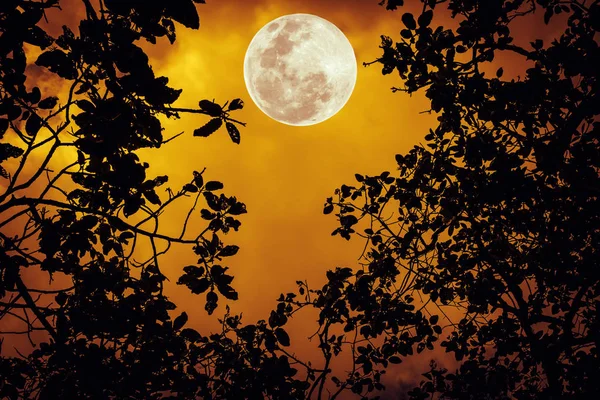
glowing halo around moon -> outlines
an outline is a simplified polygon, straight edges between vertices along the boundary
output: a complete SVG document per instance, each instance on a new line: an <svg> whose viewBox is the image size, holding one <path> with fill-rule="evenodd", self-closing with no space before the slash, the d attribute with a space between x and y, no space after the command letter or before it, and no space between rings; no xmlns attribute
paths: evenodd
<svg viewBox="0 0 600 400"><path fill-rule="evenodd" d="M317 124L330 118L343 108L349 99L355 86L357 74L357 63L353 48L343 32L329 21L311 14L293 14L280 17L270 22L260 29L251 42L246 53L244 63L244 77L247 89L254 103L268 116L282 123L295 126L305 126Z"/></svg>

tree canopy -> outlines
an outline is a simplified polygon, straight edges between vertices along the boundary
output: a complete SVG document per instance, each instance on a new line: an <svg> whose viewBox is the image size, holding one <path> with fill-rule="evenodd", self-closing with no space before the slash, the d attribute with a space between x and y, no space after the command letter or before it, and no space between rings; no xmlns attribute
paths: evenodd
<svg viewBox="0 0 600 400"><path fill-rule="evenodd" d="M600 5L596 2L568 1L450 1L424 1L421 15L403 14L400 38L382 37L382 56L376 60L385 75L397 72L403 85L392 90L409 93L424 91L440 123L425 136L426 143L396 157L399 172L368 176L356 175L357 183L343 186L326 203L325 212L336 210L341 225L334 233L346 238L356 235L366 236L372 247L365 257L366 270L350 279L335 277L323 292L333 297L326 303L352 326L361 326L366 337L384 336L385 344L371 351L406 354L408 348L431 349L436 340L461 363L455 374L434 366L418 389L411 391L412 398L561 398L567 396L586 398L599 393L600 388L594 376L598 368L598 298L600 291L597 269L599 234L599 111L598 92ZM511 33L516 20L525 18L563 27L557 38L548 44L539 39L523 45ZM519 56L525 66L523 76L504 79L501 66L493 73L483 71L503 51ZM444 6L459 25L454 31L434 23L433 15ZM446 308L462 316L442 330L437 323ZM410 306L417 291L430 306L424 310ZM401 6L403 1L383 2L391 11ZM370 226L362 232L355 232L361 219ZM423 311L434 309L440 310L427 318Z"/></svg>
<svg viewBox="0 0 600 400"><path fill-rule="evenodd" d="M393 92L426 94L438 123L412 151L396 155L395 170L374 175L356 174L356 182L339 187L325 203L324 211L340 221L332 235L367 242L360 267L331 269L322 288L299 280L297 293L282 294L266 319L249 324L225 308L219 332L200 332L188 326L188 319L165 294L159 257L177 243L197 255L198 263L182 267L178 283L201 297L208 315L216 311L221 297L237 301L233 280L223 259L237 254L238 246L222 242L229 230L238 230L247 207L235 197L222 194L223 184L195 170L182 188L166 189L167 175L147 176L149 164L138 156L139 149L160 147L176 137L165 139L159 116L178 118L193 112L209 117L192 135L206 138L220 129L240 144L239 122L230 115L244 107L240 98L222 104L202 99L194 110L176 106L181 90L168 87L168 77L156 77L139 42L176 41L176 24L198 30L197 0L158 2L80 0L85 12L77 33L64 26L62 35L52 38L38 23L60 0L0 2L0 174L4 180L0 199L0 322L10 317L21 324L15 332L0 328L0 346L7 335L28 337L33 351L16 357L0 355L0 398L97 398L332 399L350 392L363 399L385 395L386 379L408 357L442 349L455 355L457 368L434 363L408 394L412 399L593 398L600 394L598 344L600 337L598 250L600 235L600 131L598 94L600 2L579 0L422 0L420 15L403 12L403 0L384 0L380 4L399 16L400 37L381 37L381 57L367 65L381 65L383 75L396 74L400 82ZM307 309L318 311L314 338L323 360L312 363L293 352L286 324ZM69 84L67 93L43 93L27 73L29 48L39 49L36 63ZM512 28L522 19L561 27L557 37L548 44L539 39L521 44ZM160 222L164 209L187 202L189 211L178 236L162 234ZM522 59L523 75L508 78L494 60L502 52ZM40 289L21 277L26 269L61 282ZM70 150L73 162L49 169L59 150ZM154 251L146 261L136 261L132 256L143 241ZM34 151L46 154L34 172L27 173ZM202 215L205 227L187 226L193 212ZM340 370L332 366L336 357L347 354L350 362ZM439 14L450 15L456 28L441 27ZM30 334L44 331L45 341L35 343Z"/></svg>

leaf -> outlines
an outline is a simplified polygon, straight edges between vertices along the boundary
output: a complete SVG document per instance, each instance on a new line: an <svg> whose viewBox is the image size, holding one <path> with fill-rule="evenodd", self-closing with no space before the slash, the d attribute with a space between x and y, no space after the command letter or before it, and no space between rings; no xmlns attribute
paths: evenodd
<svg viewBox="0 0 600 400"><path fill-rule="evenodd" d="M272 352L275 350L276 340L275 336L271 333L272 332L267 331L264 338L265 348L267 351Z"/></svg>
<svg viewBox="0 0 600 400"><path fill-rule="evenodd" d="M433 11L429 10L427 10L418 17L418 25L421 27L425 27L429 26L432 20L433 16Z"/></svg>
<svg viewBox="0 0 600 400"><path fill-rule="evenodd" d="M175 330L179 330L185 325L188 320L188 316L186 312L182 312L174 321L173 324L173 329Z"/></svg>
<svg viewBox="0 0 600 400"><path fill-rule="evenodd" d="M42 109L51 109L55 107L57 105L58 101L58 97L57 97L51 96L53 97L48 97L42 100L38 103L38 107Z"/></svg>
<svg viewBox="0 0 600 400"><path fill-rule="evenodd" d="M554 14L554 11L552 6L551 6L547 8L544 14L543 20L544 18L544 23L547 25Z"/></svg>
<svg viewBox="0 0 600 400"><path fill-rule="evenodd" d="M290 340L289 336L285 330L281 328L276 328L274 332L278 342L282 345L286 347L290 346Z"/></svg>
<svg viewBox="0 0 600 400"><path fill-rule="evenodd" d="M223 111L221 106L209 100L201 100L199 103L199 107L204 111L210 116L215 117L220 117Z"/></svg>
<svg viewBox="0 0 600 400"><path fill-rule="evenodd" d="M221 127L223 122L222 119L218 118L213 118L206 124L200 128L194 130L194 132L193 136L196 136L207 137L214 133L215 132Z"/></svg>
<svg viewBox="0 0 600 400"><path fill-rule="evenodd" d="M168 182L168 176L164 175L162 176L158 176L154 179L155 185L155 187L159 187Z"/></svg>
<svg viewBox="0 0 600 400"><path fill-rule="evenodd" d="M400 32L401 36L405 39L410 39L413 37L413 33L408 29L402 29Z"/></svg>
<svg viewBox="0 0 600 400"><path fill-rule="evenodd" d="M24 41L40 48L44 49L51 45L53 41L52 37L47 34L43 29L38 26L34 25L27 33Z"/></svg>
<svg viewBox="0 0 600 400"><path fill-rule="evenodd" d="M238 300L238 293L230 286L226 284L224 285L218 285L218 289L220 293L228 299L231 300Z"/></svg>
<svg viewBox="0 0 600 400"><path fill-rule="evenodd" d="M246 207L245 204L241 203L242 202L237 202L229 208L228 213L232 215L240 215L246 213L247 213Z"/></svg>
<svg viewBox="0 0 600 400"><path fill-rule="evenodd" d="M119 235L118 239L122 242L128 239L130 239L134 237L134 233L130 231L127 231L123 232Z"/></svg>
<svg viewBox="0 0 600 400"><path fill-rule="evenodd" d="M206 220L210 220L214 219L216 215L210 211L206 209L202 209L201 212L201 217Z"/></svg>
<svg viewBox="0 0 600 400"><path fill-rule="evenodd" d="M91 102L87 100L83 99L76 101L76 105L81 109L86 112L93 113L96 109L95 105Z"/></svg>
<svg viewBox="0 0 600 400"><path fill-rule="evenodd" d="M171 20L163 18L161 22L162 26L164 27L166 31L166 35L171 44L175 43L176 38L176 34L175 27L174 23Z"/></svg>
<svg viewBox="0 0 600 400"><path fill-rule="evenodd" d="M218 300L218 295L213 291L211 291L207 293L206 298L206 303L205 308L209 314L210 316L215 309L216 309Z"/></svg>
<svg viewBox="0 0 600 400"><path fill-rule="evenodd" d="M97 217L93 215L84 215L79 222L84 230L90 230L96 226L98 222L98 217Z"/></svg>
<svg viewBox="0 0 600 400"><path fill-rule="evenodd" d="M270 327L273 328L277 327L277 326L281 325L279 321L279 314L275 311L271 310L270 315L268 321Z"/></svg>
<svg viewBox="0 0 600 400"><path fill-rule="evenodd" d="M21 108L18 106L13 104L8 106L8 110L5 111L5 113L10 121L11 121L15 120L21 116L22 112Z"/></svg>
<svg viewBox="0 0 600 400"><path fill-rule="evenodd" d="M501 78L503 75L503 68L499 68L496 73L496 77L499 78Z"/></svg>
<svg viewBox="0 0 600 400"><path fill-rule="evenodd" d="M143 192L144 197L151 203L155 205L159 205L162 204L162 203L159 197L155 191L154 190L150 190L150 191Z"/></svg>
<svg viewBox="0 0 600 400"><path fill-rule="evenodd" d="M234 279L233 275L229 275L224 273L222 274L217 276L213 276L214 280L217 284L218 286L223 288L230 284ZM230 288L226 290L232 290L234 289ZM228 268L223 268L226 269ZM236 296L237 298L237 293Z"/></svg>
<svg viewBox="0 0 600 400"><path fill-rule="evenodd" d="M219 265L213 265L213 266L210 271L210 272L213 277L214 278L222 276L225 272L226 269ZM213 234L213 237L211 241L211 245L215 250L219 244L219 240L217 235ZM214 254L214 249L210 254Z"/></svg>
<svg viewBox="0 0 600 400"><path fill-rule="evenodd" d="M237 98L230 102L228 109L230 111L241 109L244 107L244 103L241 99Z"/></svg>
<svg viewBox="0 0 600 400"><path fill-rule="evenodd" d="M224 257L234 256L234 255L238 253L239 249L239 247L235 245L227 245L219 252L219 256Z"/></svg>
<svg viewBox="0 0 600 400"><path fill-rule="evenodd" d="M216 181L210 181L205 184L205 190L209 191L213 191L223 189L224 185L220 182Z"/></svg>
<svg viewBox="0 0 600 400"><path fill-rule="evenodd" d="M41 99L41 92L39 88L38 87L34 87L29 95L29 102L33 104L37 104Z"/></svg>
<svg viewBox="0 0 600 400"><path fill-rule="evenodd" d="M191 193L197 193L199 189L198 188L198 187L192 184L188 183L189 184L184 185L183 190L184 190Z"/></svg>
<svg viewBox="0 0 600 400"><path fill-rule="evenodd" d="M196 171L195 170L193 174L194 176L194 183L199 189L202 188L202 187L204 183L202 174Z"/></svg>
<svg viewBox="0 0 600 400"><path fill-rule="evenodd" d="M165 2L165 15L173 19L188 28L197 29L200 27L200 20L196 8L191 0L170 0Z"/></svg>
<svg viewBox="0 0 600 400"><path fill-rule="evenodd" d="M415 30L417 26L416 22L412 14L410 13L404 13L401 18L405 26L410 30Z"/></svg>
<svg viewBox="0 0 600 400"><path fill-rule="evenodd" d="M34 136L38 133L42 126L42 119L36 114L32 114L27 120L25 125L25 129L28 135L33 136Z"/></svg>
<svg viewBox="0 0 600 400"><path fill-rule="evenodd" d="M190 328L186 328L181 331L180 335L191 342L196 342L200 341L203 337L195 330Z"/></svg>
<svg viewBox="0 0 600 400"><path fill-rule="evenodd" d="M399 364L403 361L397 356L393 356L389 358L388 357L388 362L392 363L393 364Z"/></svg>
<svg viewBox="0 0 600 400"><path fill-rule="evenodd" d="M9 123L8 119L4 118L0 118L0 137L1 139L9 127Z"/></svg>
<svg viewBox="0 0 600 400"><path fill-rule="evenodd" d="M533 42L531 42L531 45L535 50L539 50L543 48L543 41L539 39L538 39Z"/></svg>
<svg viewBox="0 0 600 400"><path fill-rule="evenodd" d="M400 7L404 5L404 0L386 0L388 1L383 1L380 3L379 4L381 5L386 4L386 9L389 10L393 11L397 9L397 7Z"/></svg>
<svg viewBox="0 0 600 400"><path fill-rule="evenodd" d="M358 223L358 219L353 215L345 215L347 216L340 217L340 224L345 227L350 227Z"/></svg>
<svg viewBox="0 0 600 400"><path fill-rule="evenodd" d="M202 278L200 279L195 280L189 285L187 285L190 289L192 293L196 294L200 294L205 292L209 289L211 285L210 281L206 278Z"/></svg>
<svg viewBox="0 0 600 400"><path fill-rule="evenodd" d="M210 192L204 192L203 194L209 207L214 211L218 211L217 212L222 210L222 207L221 202L218 201L218 197L212 193Z"/></svg>
<svg viewBox="0 0 600 400"><path fill-rule="evenodd" d="M62 292L58 294L55 297L56 302L61 306L63 306L66 302L68 298L68 296L66 293Z"/></svg>
<svg viewBox="0 0 600 400"><path fill-rule="evenodd" d="M333 213L334 208L333 204L326 204L324 208L323 213L326 215L331 213L332 211Z"/></svg>
<svg viewBox="0 0 600 400"><path fill-rule="evenodd" d="M241 143L240 142L240 134L238 128L232 123L231 122L227 122L226 124L226 128L232 141L237 144Z"/></svg>
<svg viewBox="0 0 600 400"><path fill-rule="evenodd" d="M138 211L141 206L141 199L137 198L131 198L127 200L126 201L123 210L124 214L126 217L130 216L134 214Z"/></svg>
<svg viewBox="0 0 600 400"><path fill-rule="evenodd" d="M51 71L66 79L75 79L77 75L77 70L74 64L67 54L57 49L53 50L47 51L40 55L36 61L37 65L48 68Z"/></svg>

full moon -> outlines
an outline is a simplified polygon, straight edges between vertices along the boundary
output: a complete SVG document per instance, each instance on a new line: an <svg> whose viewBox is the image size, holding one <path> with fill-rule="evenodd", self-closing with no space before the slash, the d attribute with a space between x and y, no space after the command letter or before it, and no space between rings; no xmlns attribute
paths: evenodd
<svg viewBox="0 0 600 400"><path fill-rule="evenodd" d="M355 86L357 73L357 63L352 46L342 31L329 21L311 14L292 14L277 18L264 26L253 38L246 53L244 63L244 77L247 89L254 103L268 116L282 123L295 126L306 126L320 123L335 115L346 103L350 97Z"/></svg>

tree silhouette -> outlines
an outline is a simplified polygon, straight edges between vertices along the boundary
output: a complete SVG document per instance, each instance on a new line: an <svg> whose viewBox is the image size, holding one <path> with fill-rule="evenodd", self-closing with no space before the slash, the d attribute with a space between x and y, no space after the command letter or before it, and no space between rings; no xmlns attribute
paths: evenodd
<svg viewBox="0 0 600 400"><path fill-rule="evenodd" d="M156 77L138 41L154 43L163 36L173 43L176 38L175 22L196 30L200 26L195 4L190 0L159 2L81 0L84 17L79 23L78 34L65 26L61 35L53 39L38 23L50 8L60 8L59 0L35 1L13 0L0 3L0 162L0 174L6 183L0 196L0 315L3 335L26 335L36 350L20 358L2 357L0 364L0 398L156 398L163 390L189 396L201 388L218 387L218 377L227 373L216 368L203 378L196 369L210 366L218 353L222 364L231 350L224 341L227 329L210 339L184 326L188 317L184 312L172 321L168 313L176 308L163 293L164 278L157 259L174 244L187 245L198 257L198 264L185 267L178 283L206 296L205 308L210 315L216 308L220 296L235 300L238 294L231 285L233 279L219 261L236 253L238 247L222 243L221 236L240 227L238 216L246 212L245 205L235 198L218 193L224 185L216 181L206 181L203 172L195 172L183 189L164 189L168 176L147 177L148 163L141 161L136 151L147 148L158 148L175 138L165 139L159 116L178 118L181 114L198 113L213 118L193 135L207 137L224 124L233 142L240 143L239 131L229 113L244 107L240 98L221 106L209 100L201 100L197 109L179 108L174 105L182 91L168 86L168 77ZM42 50L34 64L46 68L69 85L67 95L41 93L30 73L26 53ZM161 234L160 215L172 205L188 198L194 199L179 236ZM24 270L32 270L58 281L44 289L21 277ZM201 203L206 226L191 234L187 223L191 214ZM145 240L153 255L145 261L134 260L135 249ZM56 153L69 154L73 159L56 170ZM45 341L35 343L31 334L40 330L47 334ZM224 347L209 355L213 341Z"/></svg>
<svg viewBox="0 0 600 400"><path fill-rule="evenodd" d="M598 112L600 2L544 0L425 0L419 17L404 12L399 41L382 36L382 56L372 63L382 64L384 75L397 72L404 84L393 91L424 91L439 122L420 145L396 159L398 172L368 176L356 174L356 183L341 186L325 203L324 213L335 213L340 225L333 233L349 240L355 235L367 240L361 269L339 268L327 272L327 284L317 289L298 281L298 293L282 294L267 319L246 325L227 308L218 333L204 334L186 326L185 312L172 319L176 305L165 296L158 258L175 244L188 246L198 257L198 264L184 267L177 283L204 297L207 313L215 312L220 295L235 301L237 294L222 259L236 254L238 247L222 243L222 235L241 226L237 218L247 210L242 202L219 193L224 185L196 171L183 188L161 190L167 176L146 177L147 165L135 152L167 144L158 116L176 118L185 113L201 113L212 118L193 134L205 138L224 126L234 143L241 141L232 112L244 106L238 98L222 106L206 99L195 109L174 106L180 92L167 86L167 77L156 78L138 41L176 40L175 22L196 30L200 23L192 0L158 2L81 0L86 13L76 33L65 27L59 38L52 38L37 24L59 0L0 2L0 158L5 191L0 195L0 321L15 321L21 326L1 334L29 337L32 353L0 358L0 398L159 398L272 399L338 398L347 392L373 399L385 389L385 370L414 354L441 347L454 354L460 366L452 373L433 362L422 383L409 392L410 398L592 398L600 393L598 348L600 284L597 268L600 219L598 203L600 158ZM317 365L292 353L286 323L304 308L319 312L314 338L323 359ZM36 62L70 84L65 98L42 93L28 81L25 46L43 49ZM537 40L522 46L510 34L515 21L527 18L564 28L550 45ZM171 203L192 202L179 236L161 234L160 215ZM502 67L490 75L490 62L502 51L521 57L527 69L522 77L503 79ZM443 8L458 22L457 30L438 26L433 14ZM42 288L22 277L26 269L58 281ZM188 219L198 209L207 226L190 235ZM143 240L152 248L152 257L139 263L132 255ZM57 170L52 162L59 150L70 151L73 161ZM340 370L332 368L335 357L349 353L351 362ZM397 12L403 0L384 0L381 5ZM33 153L45 153L32 173ZM39 330L45 338L37 344L32 335Z"/></svg>
<svg viewBox="0 0 600 400"><path fill-rule="evenodd" d="M403 28L397 42L382 35L382 56L375 61L383 66L383 74L398 73L404 85L391 90L409 93L424 90L440 123L425 136L426 144L416 146L407 154L396 156L399 173L385 172L377 176L356 175L357 184L341 186L325 205L325 214L336 210L340 225L333 233L348 239L357 234L370 242L363 271L334 273L314 304L328 314L321 324L345 323L347 332L357 328L364 338L383 338L383 344L368 346L356 360L367 373L386 356L411 354L412 350L433 349L436 341L462 363L454 374L434 364L419 386L410 392L411 398L592 398L600 394L598 344L600 338L598 252L600 240L599 196L600 135L598 94L600 2L539 0L495 1L424 1L420 16L404 13L401 17ZM516 20L525 18L564 28L552 43L535 40L523 46L515 41L510 31ZM502 67L490 75L489 64L500 53L511 53L527 66L523 76L504 80ZM433 15L444 6L458 23L456 31L433 24ZM382 1L389 10L397 9L403 1ZM439 315L450 315L441 328ZM415 307L417 295L424 300Z"/></svg>

